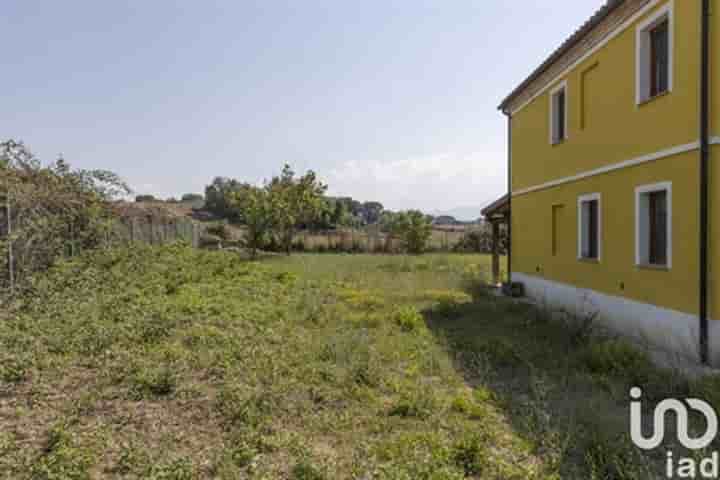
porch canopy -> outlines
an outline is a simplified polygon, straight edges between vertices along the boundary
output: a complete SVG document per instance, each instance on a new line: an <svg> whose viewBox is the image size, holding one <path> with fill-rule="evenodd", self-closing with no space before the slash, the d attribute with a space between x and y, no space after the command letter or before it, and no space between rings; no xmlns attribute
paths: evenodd
<svg viewBox="0 0 720 480"><path fill-rule="evenodd" d="M508 239L509 237L510 205L510 196L506 194L482 210L482 214L486 221L490 222L492 226L492 267L493 283L498 286L501 282L500 275L500 225L504 223L508 226ZM510 248L508 240L508 255Z"/></svg>

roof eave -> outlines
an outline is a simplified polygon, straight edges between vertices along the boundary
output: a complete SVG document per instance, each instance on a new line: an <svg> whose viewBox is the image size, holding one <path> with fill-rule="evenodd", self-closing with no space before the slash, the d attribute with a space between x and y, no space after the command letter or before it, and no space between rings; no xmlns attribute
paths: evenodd
<svg viewBox="0 0 720 480"><path fill-rule="evenodd" d="M617 8L624 3L625 0L607 0L607 2L586 22L558 48L534 71L500 103L498 109L507 115L511 114L510 105L514 99L522 93L530 84L536 80L569 51L605 19Z"/></svg>

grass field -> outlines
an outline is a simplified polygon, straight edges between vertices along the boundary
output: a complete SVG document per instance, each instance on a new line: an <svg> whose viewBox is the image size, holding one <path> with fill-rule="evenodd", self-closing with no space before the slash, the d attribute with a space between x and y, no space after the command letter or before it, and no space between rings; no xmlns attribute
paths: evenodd
<svg viewBox="0 0 720 480"><path fill-rule="evenodd" d="M618 340L593 337L589 330L556 320L538 309L490 296L481 284L486 280L490 258L470 255L387 256L347 255L303 255L268 258L253 264L232 253L199 251L177 246L101 252L58 266L34 283L33 291L0 311L0 478L63 479L112 478L188 479L192 478L321 480L326 479L648 479L662 468L662 458L643 456L627 444L628 387L642 385L650 398L694 393L711 400L720 398L712 381L690 382L652 367L645 356Z"/></svg>

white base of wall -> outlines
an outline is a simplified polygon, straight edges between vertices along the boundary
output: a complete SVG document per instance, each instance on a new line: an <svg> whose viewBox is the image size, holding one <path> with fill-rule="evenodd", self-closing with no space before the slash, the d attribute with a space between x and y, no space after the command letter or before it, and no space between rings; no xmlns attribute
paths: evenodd
<svg viewBox="0 0 720 480"><path fill-rule="evenodd" d="M697 316L662 308L652 305L555 282L526 274L512 272L512 280L524 284L526 295L538 302L552 308L561 309L581 315L585 315L597 312L597 320L599 324L617 333L629 336L653 349L658 349L676 354L699 364L699 321ZM717 321L710 321L709 337L711 360L711 365L720 366L720 325Z"/></svg>

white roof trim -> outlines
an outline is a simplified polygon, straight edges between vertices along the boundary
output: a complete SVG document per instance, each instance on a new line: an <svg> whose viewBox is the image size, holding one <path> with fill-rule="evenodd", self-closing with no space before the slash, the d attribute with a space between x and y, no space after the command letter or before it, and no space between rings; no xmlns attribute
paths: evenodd
<svg viewBox="0 0 720 480"><path fill-rule="evenodd" d="M522 110L540 96L544 94L550 87L555 85L557 81L566 76L579 65L608 44L613 39L619 35L627 29L639 19L662 2L668 0L652 0L644 6L623 23L608 33L602 40L563 71L557 75L542 88L526 101L516 108L510 111L510 116L514 115Z"/></svg>

